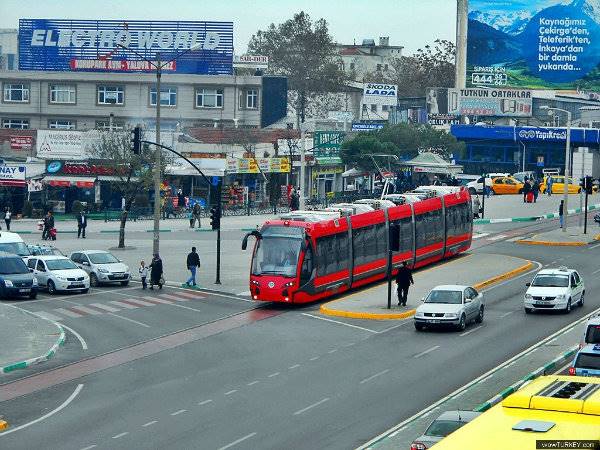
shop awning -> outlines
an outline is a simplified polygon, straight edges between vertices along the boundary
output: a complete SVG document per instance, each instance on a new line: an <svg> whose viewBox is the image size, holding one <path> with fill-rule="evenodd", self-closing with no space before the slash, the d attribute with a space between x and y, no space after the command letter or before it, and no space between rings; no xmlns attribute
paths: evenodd
<svg viewBox="0 0 600 450"><path fill-rule="evenodd" d="M63 176L62 176L53 176L45 176L42 181L49 186L58 187L66 187L75 186L81 188L89 188L94 187L95 182L96 178L90 177Z"/></svg>
<svg viewBox="0 0 600 450"><path fill-rule="evenodd" d="M0 179L0 186L19 187L25 187L26 185L26 181L24 180L12 180Z"/></svg>
<svg viewBox="0 0 600 450"><path fill-rule="evenodd" d="M97 178L98 181L121 182L127 179L122 177L111 175L99 175ZM130 181L137 181L140 179L137 177L132 177Z"/></svg>
<svg viewBox="0 0 600 450"><path fill-rule="evenodd" d="M366 172L362 171L355 168L352 168L342 173L342 177L351 177L366 176L369 174Z"/></svg>

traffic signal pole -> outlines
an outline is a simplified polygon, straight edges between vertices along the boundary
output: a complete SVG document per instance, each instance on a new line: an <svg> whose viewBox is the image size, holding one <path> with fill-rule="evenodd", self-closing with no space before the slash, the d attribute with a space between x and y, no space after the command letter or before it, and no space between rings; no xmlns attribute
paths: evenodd
<svg viewBox="0 0 600 450"><path fill-rule="evenodd" d="M217 209L218 224L217 233L217 238L216 247L217 251L216 264L216 279L215 284L220 285L220 269L221 243L221 239L220 222L222 207L221 200L222 202L222 178L219 178L219 182L217 186L217 202L218 200Z"/></svg>

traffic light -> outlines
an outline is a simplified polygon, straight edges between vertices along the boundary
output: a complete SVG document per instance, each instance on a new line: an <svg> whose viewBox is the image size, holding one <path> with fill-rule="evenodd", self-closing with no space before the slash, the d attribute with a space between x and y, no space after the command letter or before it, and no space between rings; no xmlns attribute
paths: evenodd
<svg viewBox="0 0 600 450"><path fill-rule="evenodd" d="M141 144L142 146L141 137L141 131L142 133L141 127L137 126L132 130L131 147L131 148L134 154L139 155L141 151Z"/></svg>
<svg viewBox="0 0 600 450"><path fill-rule="evenodd" d="M587 194L592 194L593 192L593 181L594 181L593 177L590 176L586 176L584 179L584 189Z"/></svg>
<svg viewBox="0 0 600 450"><path fill-rule="evenodd" d="M221 211L220 207L216 206L215 206L211 208L210 213L211 224L212 230L216 230L220 229L220 225Z"/></svg>

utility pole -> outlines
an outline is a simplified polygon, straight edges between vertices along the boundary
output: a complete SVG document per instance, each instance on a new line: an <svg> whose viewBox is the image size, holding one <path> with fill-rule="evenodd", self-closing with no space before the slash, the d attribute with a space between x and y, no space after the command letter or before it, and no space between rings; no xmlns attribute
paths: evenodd
<svg viewBox="0 0 600 450"><path fill-rule="evenodd" d="M159 147L155 147L156 152L155 157L153 177L154 191L154 206L153 229L153 254L159 254L160 226L161 198L160 194L161 180L161 153L162 149ZM157 144L161 144L160 134L161 106L161 79L162 71L160 53L157 53L156 72L156 135L155 139Z"/></svg>
<svg viewBox="0 0 600 450"><path fill-rule="evenodd" d="M305 137L305 128L304 123L300 123L301 138L301 142L300 165L300 176L299 209L304 211L305 207L305 177L306 165L305 154L306 148Z"/></svg>
<svg viewBox="0 0 600 450"><path fill-rule="evenodd" d="M466 86L466 73L467 33L468 9L468 0L457 0L457 11L456 34L455 74L455 87L458 89L464 89Z"/></svg>

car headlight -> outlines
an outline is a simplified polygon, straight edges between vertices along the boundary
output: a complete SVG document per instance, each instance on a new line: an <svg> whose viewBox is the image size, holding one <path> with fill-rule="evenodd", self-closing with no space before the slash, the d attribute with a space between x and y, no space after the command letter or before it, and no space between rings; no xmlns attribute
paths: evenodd
<svg viewBox="0 0 600 450"><path fill-rule="evenodd" d="M556 300L563 300L567 297L565 296L567 295L561 294L556 296Z"/></svg>
<svg viewBox="0 0 600 450"><path fill-rule="evenodd" d="M56 276L57 279L61 281L67 281L67 278L66 277Z"/></svg>
<svg viewBox="0 0 600 450"><path fill-rule="evenodd" d="M445 313L445 317L452 318L457 318L458 316L458 314L454 313Z"/></svg>
<svg viewBox="0 0 600 450"><path fill-rule="evenodd" d="M33 277L32 283L34 286L38 285L38 281L36 277Z"/></svg>
<svg viewBox="0 0 600 450"><path fill-rule="evenodd" d="M526 300L530 300L532 299L532 295L530 294L525 294L525 298Z"/></svg>
<svg viewBox="0 0 600 450"><path fill-rule="evenodd" d="M11 280L5 280L4 282L6 287L13 287L13 284Z"/></svg>
<svg viewBox="0 0 600 450"><path fill-rule="evenodd" d="M103 273L109 273L109 271L107 269L103 268L98 268L98 272Z"/></svg>

